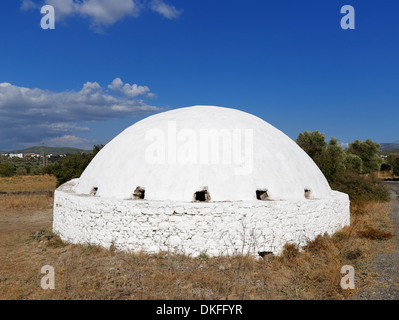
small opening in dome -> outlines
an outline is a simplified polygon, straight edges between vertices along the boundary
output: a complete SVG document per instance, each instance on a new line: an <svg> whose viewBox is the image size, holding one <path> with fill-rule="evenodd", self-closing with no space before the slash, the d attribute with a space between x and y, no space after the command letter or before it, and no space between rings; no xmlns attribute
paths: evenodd
<svg viewBox="0 0 399 320"><path fill-rule="evenodd" d="M311 197L311 192L312 194L311 189L305 189L304 192L305 198L308 199Z"/></svg>
<svg viewBox="0 0 399 320"><path fill-rule="evenodd" d="M204 202L212 200L211 199L207 189L203 189L205 190L195 192L194 197L194 201Z"/></svg>
<svg viewBox="0 0 399 320"><path fill-rule="evenodd" d="M268 200L268 195L267 190L256 190L256 198L259 200Z"/></svg>
<svg viewBox="0 0 399 320"><path fill-rule="evenodd" d="M137 187L134 192L133 195L133 197L135 200L144 199L145 195L145 189L141 187Z"/></svg>
<svg viewBox="0 0 399 320"><path fill-rule="evenodd" d="M93 187L90 193L90 195L95 196L97 194L98 188L99 187Z"/></svg>
<svg viewBox="0 0 399 320"><path fill-rule="evenodd" d="M261 251L263 252L258 252L258 255L262 257L263 258L268 255L273 255L273 252L269 251Z"/></svg>

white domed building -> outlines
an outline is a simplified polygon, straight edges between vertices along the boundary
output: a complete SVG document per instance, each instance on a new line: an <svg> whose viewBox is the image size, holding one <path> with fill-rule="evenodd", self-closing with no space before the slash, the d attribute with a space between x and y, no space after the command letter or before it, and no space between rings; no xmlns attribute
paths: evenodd
<svg viewBox="0 0 399 320"><path fill-rule="evenodd" d="M285 243L294 243L300 247L320 234L332 233L350 223L348 195L332 190L324 176L312 159L293 141L283 133L256 116L234 109L209 106L196 106L172 110L151 116L132 125L107 144L95 157L80 177L61 186L55 191L53 229L64 241L75 243L88 243L108 247L112 244L118 249L154 253L162 251L172 251L195 256L204 253L210 256L270 252L279 254Z"/></svg>

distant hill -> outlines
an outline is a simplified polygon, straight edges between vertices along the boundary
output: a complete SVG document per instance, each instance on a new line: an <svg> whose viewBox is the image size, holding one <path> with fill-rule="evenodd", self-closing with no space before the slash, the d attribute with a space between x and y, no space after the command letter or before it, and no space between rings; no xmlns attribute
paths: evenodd
<svg viewBox="0 0 399 320"><path fill-rule="evenodd" d="M41 154L43 147L43 150L46 155L51 154L55 155L70 154L75 154L81 152L82 152L86 153L91 151L92 150L87 150L75 148L65 147L52 147L42 146L44 147L38 146L33 146L35 147L31 147L23 149L10 151L2 152L5 153L32 153Z"/></svg>
<svg viewBox="0 0 399 320"><path fill-rule="evenodd" d="M380 143L380 152L383 154L399 153L399 143Z"/></svg>

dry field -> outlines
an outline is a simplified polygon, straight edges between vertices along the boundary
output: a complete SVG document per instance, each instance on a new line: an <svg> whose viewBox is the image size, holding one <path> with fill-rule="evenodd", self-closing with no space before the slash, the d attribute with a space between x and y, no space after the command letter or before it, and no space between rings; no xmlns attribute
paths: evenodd
<svg viewBox="0 0 399 320"><path fill-rule="evenodd" d="M393 248L392 227L388 214L390 205L386 203L352 203L351 226L343 229L331 236L320 236L301 251L289 244L281 257L273 256L266 259L244 256L210 258L205 255L195 258L165 252L156 255L136 254L103 249L95 246L66 244L51 232L52 218L52 195L32 194L30 199L14 200L0 198L0 299L209 299L349 299L360 288L370 285L374 275L369 268L373 253L387 251ZM52 191L56 181L51 177L25 177L27 178L0 179L0 191L14 190L19 191ZM352 265L355 269L356 290L343 290L340 286L341 277L340 270L343 265ZM43 290L39 284L43 275L39 272L43 265L52 265L55 271L55 290ZM34 201L35 196L41 198Z"/></svg>
<svg viewBox="0 0 399 320"><path fill-rule="evenodd" d="M44 176L30 176L6 177L0 178L0 210L20 208L42 208L51 207L53 200L52 196L56 185L56 178L51 176L46 175Z"/></svg>

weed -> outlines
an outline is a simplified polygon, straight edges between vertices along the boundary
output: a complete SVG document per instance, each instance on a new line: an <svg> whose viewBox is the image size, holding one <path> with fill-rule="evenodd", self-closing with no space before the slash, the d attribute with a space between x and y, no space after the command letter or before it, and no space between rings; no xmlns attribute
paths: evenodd
<svg viewBox="0 0 399 320"><path fill-rule="evenodd" d="M344 259L353 260L355 260L363 256L363 254L362 250L358 247L354 248L351 248L343 250L342 250L341 254Z"/></svg>
<svg viewBox="0 0 399 320"><path fill-rule="evenodd" d="M205 253L201 253L197 258L199 260L203 262L207 261L208 259L209 261L209 258Z"/></svg>
<svg viewBox="0 0 399 320"><path fill-rule="evenodd" d="M293 244L286 244L283 249L283 251L281 255L282 258L286 259L291 260L297 257L299 253L299 249L297 245Z"/></svg>
<svg viewBox="0 0 399 320"><path fill-rule="evenodd" d="M372 240L385 240L389 239L393 237L393 234L390 232L384 232L374 228L370 226L367 226L366 228L362 230L357 232L358 236L360 236L360 237Z"/></svg>
<svg viewBox="0 0 399 320"><path fill-rule="evenodd" d="M338 243L340 243L346 240L347 238L347 233L343 231L337 231L337 232L333 234L331 238L333 242Z"/></svg>

